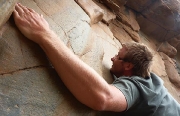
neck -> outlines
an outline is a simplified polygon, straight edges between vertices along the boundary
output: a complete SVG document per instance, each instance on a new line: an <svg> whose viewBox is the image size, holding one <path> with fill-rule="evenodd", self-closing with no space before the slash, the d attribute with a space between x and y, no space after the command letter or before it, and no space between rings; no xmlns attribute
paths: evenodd
<svg viewBox="0 0 180 116"><path fill-rule="evenodd" d="M124 76L128 76L128 77L132 76L132 72L126 72L125 71Z"/></svg>
<svg viewBox="0 0 180 116"><path fill-rule="evenodd" d="M125 71L125 72L121 74L117 73L119 74L113 74L118 78L122 76L132 77L131 76L133 75L131 71Z"/></svg>

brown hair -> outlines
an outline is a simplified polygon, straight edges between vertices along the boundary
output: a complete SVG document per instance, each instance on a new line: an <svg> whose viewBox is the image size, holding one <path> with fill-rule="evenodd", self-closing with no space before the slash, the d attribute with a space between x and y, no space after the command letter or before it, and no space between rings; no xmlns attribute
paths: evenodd
<svg viewBox="0 0 180 116"><path fill-rule="evenodd" d="M134 66L132 70L133 70L133 75L140 76L144 78L150 75L150 67L152 63L153 56L148 47L142 44L133 42L129 42L131 43L125 43L124 42L123 47L127 48L127 53L125 55L124 60L123 58L124 61L132 63Z"/></svg>

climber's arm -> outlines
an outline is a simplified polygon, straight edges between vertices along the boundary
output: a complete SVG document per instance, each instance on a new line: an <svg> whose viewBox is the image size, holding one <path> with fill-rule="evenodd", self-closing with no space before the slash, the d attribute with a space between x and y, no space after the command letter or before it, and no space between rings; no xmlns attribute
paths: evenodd
<svg viewBox="0 0 180 116"><path fill-rule="evenodd" d="M34 11L23 6L19 4L18 3L15 7L14 14L14 19L17 26L20 30L26 37L40 45L45 52L48 57L59 75L61 79L67 87L78 100L84 104L96 110L120 111L124 111L127 107L127 103L125 98L121 91L120 91L115 87L111 85L108 84L101 76L90 67L82 61L68 49L62 41L57 36L53 31L49 29L49 25L48 24L44 18Z"/></svg>

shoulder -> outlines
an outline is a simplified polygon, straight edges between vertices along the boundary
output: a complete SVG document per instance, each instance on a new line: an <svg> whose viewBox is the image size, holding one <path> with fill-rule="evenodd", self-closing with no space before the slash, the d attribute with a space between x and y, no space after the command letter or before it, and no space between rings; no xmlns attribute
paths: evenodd
<svg viewBox="0 0 180 116"><path fill-rule="evenodd" d="M140 93L136 83L135 79L134 79L130 77L123 77L125 76L121 77L117 79L113 82L113 85L122 92L126 99L128 105L127 110L131 107L137 102L138 102L140 97Z"/></svg>

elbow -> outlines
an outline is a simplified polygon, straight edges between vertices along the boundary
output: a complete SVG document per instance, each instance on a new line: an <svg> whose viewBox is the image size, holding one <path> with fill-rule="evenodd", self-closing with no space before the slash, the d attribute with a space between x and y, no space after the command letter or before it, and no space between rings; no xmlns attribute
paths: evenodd
<svg viewBox="0 0 180 116"><path fill-rule="evenodd" d="M98 103L97 105L97 103L91 108L94 110L101 111L105 111L105 107L104 103Z"/></svg>
<svg viewBox="0 0 180 116"><path fill-rule="evenodd" d="M102 96L100 97L95 100L94 101L91 107L93 110L102 111L108 110L107 109L108 100L107 102L107 96Z"/></svg>

